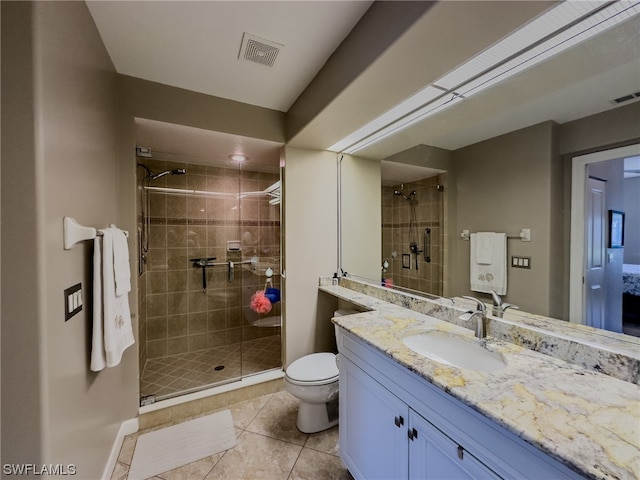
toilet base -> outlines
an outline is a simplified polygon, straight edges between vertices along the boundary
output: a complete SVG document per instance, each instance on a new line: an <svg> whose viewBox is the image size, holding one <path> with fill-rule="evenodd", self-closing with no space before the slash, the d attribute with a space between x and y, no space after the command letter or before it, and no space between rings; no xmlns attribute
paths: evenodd
<svg viewBox="0 0 640 480"><path fill-rule="evenodd" d="M311 403L303 401L300 402L298 412L296 424L297 428L303 433L316 433L330 428L338 424L338 399L323 403Z"/></svg>

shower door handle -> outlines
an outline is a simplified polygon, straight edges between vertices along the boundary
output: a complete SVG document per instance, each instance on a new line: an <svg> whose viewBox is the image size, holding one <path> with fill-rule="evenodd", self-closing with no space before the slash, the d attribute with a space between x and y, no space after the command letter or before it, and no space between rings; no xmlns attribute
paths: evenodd
<svg viewBox="0 0 640 480"><path fill-rule="evenodd" d="M431 245L430 238L431 233L431 229L427 227L424 231L424 258L425 262L431 262L431 259L429 254Z"/></svg>

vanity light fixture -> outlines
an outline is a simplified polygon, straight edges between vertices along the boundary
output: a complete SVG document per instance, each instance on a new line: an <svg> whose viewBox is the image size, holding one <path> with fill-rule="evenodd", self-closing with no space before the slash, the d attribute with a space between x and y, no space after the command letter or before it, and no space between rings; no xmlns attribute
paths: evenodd
<svg viewBox="0 0 640 480"><path fill-rule="evenodd" d="M352 154L399 132L467 98L592 37L640 13L640 0L623 0L606 2L576 1L563 2L514 32L480 54L444 76L328 148L331 151Z"/></svg>

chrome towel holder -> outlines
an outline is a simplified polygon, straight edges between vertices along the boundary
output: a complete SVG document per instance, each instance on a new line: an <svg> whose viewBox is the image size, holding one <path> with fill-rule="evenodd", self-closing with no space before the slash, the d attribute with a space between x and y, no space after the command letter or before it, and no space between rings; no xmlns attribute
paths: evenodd
<svg viewBox="0 0 640 480"><path fill-rule="evenodd" d="M514 238L518 238L525 242L531 241L531 228L522 228L519 234L507 234L507 238L511 239ZM470 231L465 229L460 234L461 238L466 241L470 240Z"/></svg>

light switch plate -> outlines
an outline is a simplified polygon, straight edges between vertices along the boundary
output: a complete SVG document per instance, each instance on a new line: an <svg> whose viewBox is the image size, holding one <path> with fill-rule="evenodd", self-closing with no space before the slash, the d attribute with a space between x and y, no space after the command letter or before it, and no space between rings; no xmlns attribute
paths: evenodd
<svg viewBox="0 0 640 480"><path fill-rule="evenodd" d="M511 259L511 266L512 268L516 268L531 269L531 257L519 256L512 256Z"/></svg>
<svg viewBox="0 0 640 480"><path fill-rule="evenodd" d="M67 321L72 317L82 310L83 301L82 296L82 285L83 284L79 283L75 285L64 290L65 321Z"/></svg>

